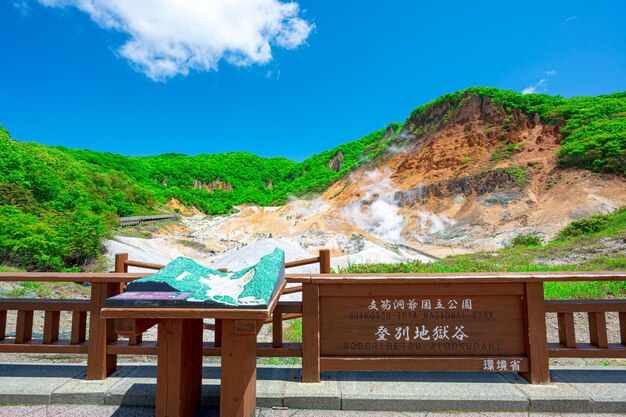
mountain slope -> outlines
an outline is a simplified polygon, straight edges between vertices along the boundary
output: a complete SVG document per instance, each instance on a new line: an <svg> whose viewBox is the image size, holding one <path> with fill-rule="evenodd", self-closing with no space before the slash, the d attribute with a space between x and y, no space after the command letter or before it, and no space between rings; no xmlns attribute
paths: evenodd
<svg viewBox="0 0 626 417"><path fill-rule="evenodd" d="M590 131L592 125L621 118L612 112L624 107L624 94L601 97L595 102L587 98L569 100L545 96L526 98L519 94L479 88L453 94L414 111L384 153L375 162L362 167L347 178L333 185L324 195L337 206L336 210L345 212L347 207L353 219L366 225L382 215L372 208L382 200L396 211L387 216L386 229L396 226L395 237L416 246L422 243L478 249L493 249L504 245L521 232L538 234L547 239L572 219L610 212L626 204L626 183L622 174L626 144L626 128L616 135ZM580 136L583 130L593 138L604 137L603 145L595 144L593 150L598 158L593 168L616 173L596 173L578 168L567 168L575 160L562 144L569 143L574 149L589 145L588 141L579 141L574 135ZM568 103L569 108L579 108L578 113L571 111L570 123L557 116L544 117L549 107L565 112L553 103ZM571 120L593 113L598 116L575 129ZM514 107L503 96L523 100ZM390 182L384 187L379 186L381 175Z"/></svg>
<svg viewBox="0 0 626 417"><path fill-rule="evenodd" d="M623 201L626 164L626 92L596 97L561 98L542 95L528 95L482 87L476 87L444 96L413 111L404 124L392 124L365 137L336 147L298 163L282 158L263 158L247 153L190 156L171 154L148 157L132 157L12 141L5 129L0 129L0 263L19 265L31 269L57 269L79 265L96 255L117 217L167 211L167 204L174 200L209 214L223 214L240 204L272 205L283 204L292 196L320 193L329 204L329 212L383 240L470 245L482 233L495 234L507 229L532 228L537 222L550 226L541 232L547 236L572 218L618 207ZM369 207L384 209L373 218L366 215ZM491 243L499 245L512 235L509 231Z"/></svg>

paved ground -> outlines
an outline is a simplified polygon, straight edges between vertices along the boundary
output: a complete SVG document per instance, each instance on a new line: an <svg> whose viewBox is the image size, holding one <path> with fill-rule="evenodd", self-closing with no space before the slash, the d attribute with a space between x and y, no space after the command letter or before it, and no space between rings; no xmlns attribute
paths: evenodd
<svg viewBox="0 0 626 417"><path fill-rule="evenodd" d="M436 412L449 410L456 411L453 416L526 416L530 413L577 413L582 416L602 412L604 416L626 414L626 367L572 368L558 368L551 371L553 383L549 385L532 385L514 374L485 373L349 372L333 372L323 373L322 383L300 384L300 369L293 367L262 367L258 370L257 403L260 417L302 417L325 416L350 417L359 415L384 416L429 416ZM0 405L0 416L113 416L117 417L153 415L155 402L156 382L156 367L151 365L123 365L109 379L102 381L85 381L85 366L7 364L0 366ZM219 367L205 366L203 370L203 407L207 408L204 415L217 415L213 410L219 405ZM341 413L314 410L346 410ZM481 412L472 414L459 414L459 412ZM506 410L509 414L494 413ZM391 410L396 413L382 412ZM25 408L19 405L31 405Z"/></svg>
<svg viewBox="0 0 626 417"><path fill-rule="evenodd" d="M261 417L530 417L593 417L626 416L626 414L577 414L512 412L508 413L502 412L475 412L471 413L447 412L386 412L322 410L291 410L257 409L256 416ZM52 405L50 406L6 406L0 407L0 417L130 417L154 417L154 409L150 408L115 406L82 406ZM205 409L198 412L197 417L219 417L218 411Z"/></svg>

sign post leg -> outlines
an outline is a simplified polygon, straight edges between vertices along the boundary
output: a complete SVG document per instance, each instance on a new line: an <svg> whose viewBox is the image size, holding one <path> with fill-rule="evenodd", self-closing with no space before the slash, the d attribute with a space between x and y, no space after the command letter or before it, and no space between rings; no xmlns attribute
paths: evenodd
<svg viewBox="0 0 626 417"><path fill-rule="evenodd" d="M549 363L546 329L545 306L543 282L537 282L535 283L526 283L526 291L524 307L525 328L527 332L526 349L529 360L530 371L519 374L533 384L550 384Z"/></svg>
<svg viewBox="0 0 626 417"><path fill-rule="evenodd" d="M202 334L203 330L202 319L168 319L159 321L158 330L158 353L156 417L194 417L200 404L202 376Z"/></svg>
<svg viewBox="0 0 626 417"><path fill-rule="evenodd" d="M313 383L320 382L320 319L319 296L319 284L303 284L303 307L302 330L302 383Z"/></svg>
<svg viewBox="0 0 626 417"><path fill-rule="evenodd" d="M257 322L253 320L222 319L221 377L220 396L220 417L251 417L255 414L256 400L256 356Z"/></svg>

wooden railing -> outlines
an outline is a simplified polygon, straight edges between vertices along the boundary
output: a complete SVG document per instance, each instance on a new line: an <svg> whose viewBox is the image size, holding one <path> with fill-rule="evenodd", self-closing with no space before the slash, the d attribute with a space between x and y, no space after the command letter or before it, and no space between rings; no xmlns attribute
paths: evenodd
<svg viewBox="0 0 626 417"><path fill-rule="evenodd" d="M520 274L503 273L481 274L387 274L376 276L352 275L330 275L330 251L322 250L317 257L287 263L285 267L290 268L318 263L321 275L301 274L288 274L286 279L290 286L283 294L303 292L303 301L280 301L273 314L265 323L272 323L272 342L257 344L257 355L261 357L303 357L303 370L313 364L319 373L319 352L315 355L315 337L320 338L310 327L319 317L319 287L321 282L346 283L367 279L368 284L379 284L413 280L420 283L454 285L464 283L478 284L499 279L508 283L517 282L532 288L533 316L543 336L538 338L543 344L532 346L549 357L598 358L626 358L626 300L599 300L543 301L543 283L547 281L626 281L626 272L579 272ZM91 294L89 299L60 300L56 299L0 299L0 352L13 353L56 353L87 354L87 379L105 379L116 367L117 355L157 355L156 341L144 341L141 335L120 338L121 331L116 332L113 321L99 318L105 299L123 291L126 284L150 273L127 273L130 266L155 270L164 266L129 260L127 253L116 256L115 273L0 273L0 281L60 282L91 283ZM292 320L303 316L303 343L284 342L283 337L283 321ZM546 343L545 319L542 327L539 317L544 318L547 313L556 313L558 317L559 343ZM214 342L206 343L202 352L207 356L218 356L221 352L221 322L217 321L204 327L215 333ZM589 321L589 342L577 343L574 325L574 313L586 313ZM606 312L616 312L619 318L620 343L607 343ZM42 335L33 338L33 324L36 312L43 312ZM64 335L59 330L63 320L71 320L65 325L72 330ZM16 316L14 329L8 328L9 311ZM141 330L146 331L156 323L145 323ZM306 373L310 375L316 372L309 369Z"/></svg>
<svg viewBox="0 0 626 417"><path fill-rule="evenodd" d="M559 336L559 343L548 343L548 353L550 357L604 358L626 358L626 300L576 300L572 301L552 300L546 302L546 313L557 313ZM586 313L589 327L589 343L577 343L574 322L574 313ZM606 316L607 312L617 312L618 316L620 332L620 343L608 343Z"/></svg>
<svg viewBox="0 0 626 417"><path fill-rule="evenodd" d="M0 273L0 281L11 282L40 282L89 283L91 287L90 299L0 299L0 353L54 353L87 354L87 379L105 379L116 367L118 355L157 355L156 342L143 340L142 335L121 339L115 329L113 320L100 319L100 312L106 299L123 291L128 282L150 275L150 273L127 273L130 266L147 269L158 270L165 265L128 260L128 254L117 254L114 273ZM282 343L282 321L301 317L302 307L301 302L281 302L276 308L272 319L267 320L273 323L273 343L260 343L256 349L260 357L302 357L301 344ZM318 257L286 263L286 268L315 264L320 264L320 273L330 273L330 250L320 250ZM220 320L204 327L215 332L214 342L205 344L203 351L205 356L219 356L221 352ZM63 339L58 336L62 321L62 312L71 312L71 330L69 338ZM43 332L41 338L33 338L35 312L44 312ZM7 337L7 331L12 331L7 326L8 312L17 312L13 337ZM290 293L302 291L302 286L288 289ZM153 323L141 329L146 331L153 327Z"/></svg>

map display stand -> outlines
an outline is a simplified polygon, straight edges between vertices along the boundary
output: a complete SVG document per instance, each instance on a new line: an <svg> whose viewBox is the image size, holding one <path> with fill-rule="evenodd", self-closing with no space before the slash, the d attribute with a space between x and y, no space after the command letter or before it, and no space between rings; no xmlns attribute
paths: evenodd
<svg viewBox="0 0 626 417"><path fill-rule="evenodd" d="M157 403L156 417L193 417L200 404L201 395L203 344L203 319L210 318L221 320L221 358L220 417L250 417L254 414L256 403L256 351L257 335L266 319L270 318L286 284L284 278L284 253L278 250L264 258L255 266L236 273L223 273L216 278L204 277L191 272L172 275L167 266L159 273L129 284L131 296L117 296L107 299L106 307L100 312L103 318L116 320L116 332L127 335L139 334L158 323ZM221 283L223 289L228 289L223 293L216 292L208 284L196 285L191 281L201 279ZM248 280L230 284L225 279ZM181 267L179 262L173 265L177 268ZM151 288L157 288L155 292L147 291Z"/></svg>

